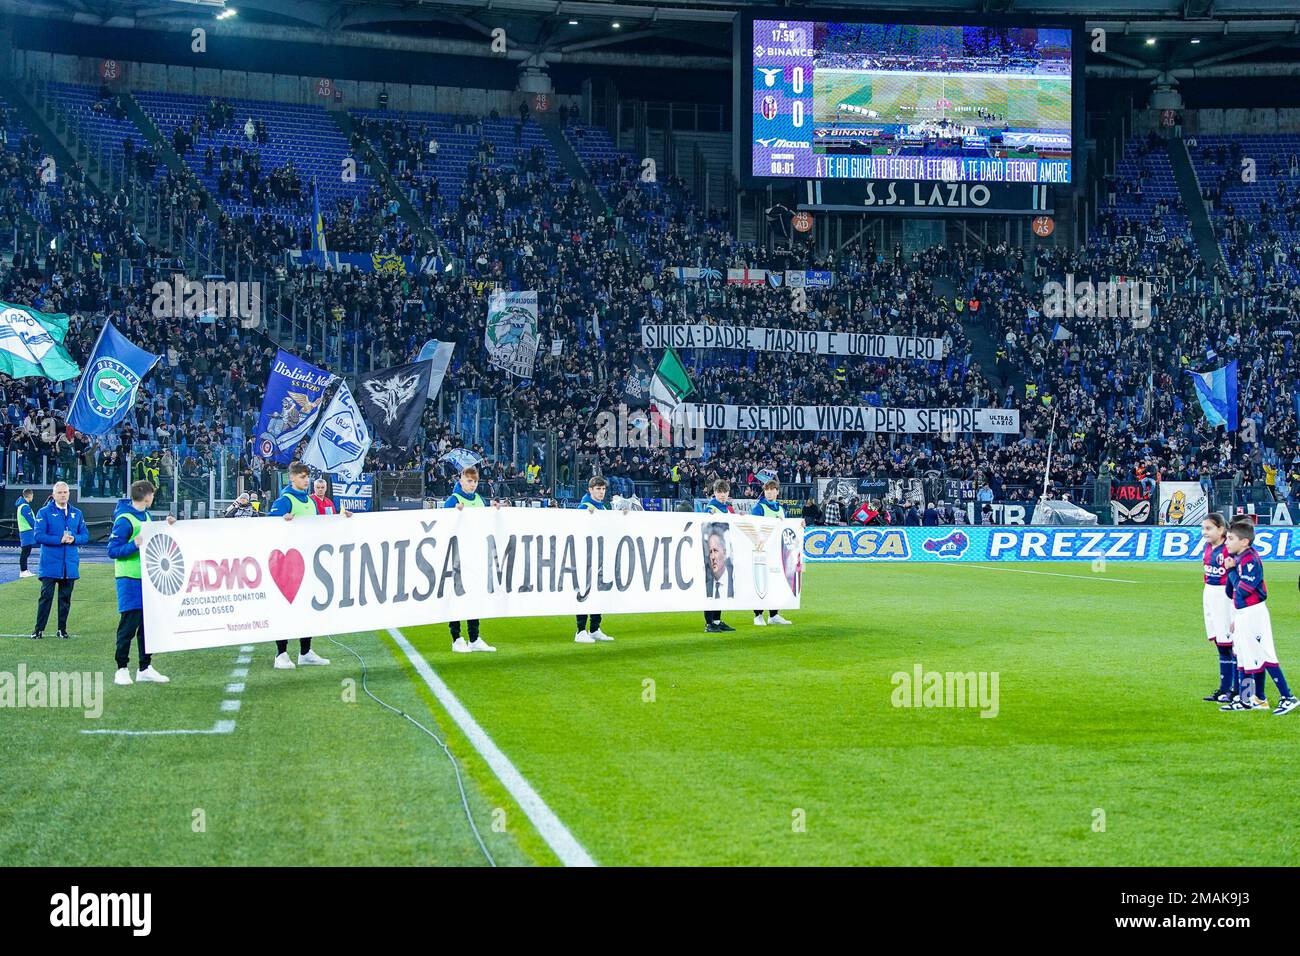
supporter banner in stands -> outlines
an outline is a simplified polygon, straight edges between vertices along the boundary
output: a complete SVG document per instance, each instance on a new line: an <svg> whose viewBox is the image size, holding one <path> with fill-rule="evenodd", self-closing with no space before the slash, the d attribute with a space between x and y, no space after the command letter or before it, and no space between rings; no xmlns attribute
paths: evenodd
<svg viewBox="0 0 1300 956"><path fill-rule="evenodd" d="M980 433L1017 434L1020 430L1020 417L1017 409L965 408L919 409L867 406L842 406L684 404L680 406L682 418L687 427L720 430L787 431L837 431L893 433Z"/></svg>
<svg viewBox="0 0 1300 956"><path fill-rule="evenodd" d="M338 508L356 512L369 512L373 510L373 473L364 473L355 481L348 481L340 475L332 475L332 497Z"/></svg>
<svg viewBox="0 0 1300 956"><path fill-rule="evenodd" d="M1027 524L1031 518L1034 506L1033 502L998 502L971 502L966 505L966 514L968 523L973 524L1022 526ZM983 510L987 506L990 510L987 519Z"/></svg>
<svg viewBox="0 0 1300 956"><path fill-rule="evenodd" d="M551 616L584 613L630 613L799 607L802 571L802 530L799 520L636 512L580 514L568 509L490 508L383 512L351 516L300 517L291 522L257 519L146 524L140 535L145 622L152 653L409 626L475 618ZM483 635L493 643L510 641L508 627Z"/></svg>
<svg viewBox="0 0 1300 956"><path fill-rule="evenodd" d="M1204 545L1199 528L1164 527L1126 528L1014 528L987 526L938 527L808 528L804 535L804 556L811 562L997 562L1064 561L1088 562L1091 568L1078 573L1106 575L1109 562L1201 560ZM1300 529L1259 527L1254 543L1263 558L1300 560Z"/></svg>
<svg viewBox="0 0 1300 956"><path fill-rule="evenodd" d="M642 346L650 348L730 349L769 352L856 356L891 359L940 360L944 355L943 339L863 333L845 333L764 328L749 328L727 325L677 325L658 324L642 326Z"/></svg>
<svg viewBox="0 0 1300 956"><path fill-rule="evenodd" d="M489 296L488 314L484 343L490 363L519 378L531 379L539 343L537 293L533 291L511 292L495 289Z"/></svg>
<svg viewBox="0 0 1300 956"><path fill-rule="evenodd" d="M834 285L834 274L826 270L786 270L782 271L761 269L727 269L726 284L757 285L767 284L774 287L784 286L794 288L828 288ZM664 271L682 283L701 281L708 285L719 283L724 279L722 269L703 267L667 266Z"/></svg>
<svg viewBox="0 0 1300 956"><path fill-rule="evenodd" d="M1159 482L1159 506L1158 523L1164 525L1199 525L1208 513L1208 500L1204 490L1198 482Z"/></svg>
<svg viewBox="0 0 1300 956"><path fill-rule="evenodd" d="M1111 502L1114 524L1154 524L1154 506L1153 502L1154 482L1147 484L1135 481L1122 482L1118 481L1111 483Z"/></svg>
<svg viewBox="0 0 1300 956"><path fill-rule="evenodd" d="M260 456L280 464L288 464L297 445L307 435L319 412L327 387L334 379L333 375L281 349L276 355L268 381L257 431L257 451Z"/></svg>
<svg viewBox="0 0 1300 956"><path fill-rule="evenodd" d="M445 264L440 257L431 255L419 257L379 253L324 252L308 250L288 252L292 264L299 267L313 266L334 271L353 271L367 273L404 274L439 274L443 272Z"/></svg>

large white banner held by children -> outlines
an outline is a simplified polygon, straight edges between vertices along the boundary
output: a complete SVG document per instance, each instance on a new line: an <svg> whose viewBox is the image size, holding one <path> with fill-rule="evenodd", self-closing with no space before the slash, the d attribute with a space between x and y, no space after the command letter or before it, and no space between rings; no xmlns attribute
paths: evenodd
<svg viewBox="0 0 1300 956"><path fill-rule="evenodd" d="M381 512L343 517L257 518L146 524L140 533L146 638L151 653L390 628L477 618L799 607L802 570L802 527L797 519L768 520L757 517L504 508ZM571 620L557 625L558 635L571 630Z"/></svg>

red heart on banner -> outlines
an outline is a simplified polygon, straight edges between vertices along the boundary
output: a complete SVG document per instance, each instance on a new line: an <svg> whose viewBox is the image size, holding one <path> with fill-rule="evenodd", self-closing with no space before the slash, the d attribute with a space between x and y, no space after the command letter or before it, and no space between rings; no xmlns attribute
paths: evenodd
<svg viewBox="0 0 1300 956"><path fill-rule="evenodd" d="M268 563L270 574L276 585L289 603L293 602L299 590L305 571L305 562L300 552L294 548L285 553L277 549L271 552Z"/></svg>

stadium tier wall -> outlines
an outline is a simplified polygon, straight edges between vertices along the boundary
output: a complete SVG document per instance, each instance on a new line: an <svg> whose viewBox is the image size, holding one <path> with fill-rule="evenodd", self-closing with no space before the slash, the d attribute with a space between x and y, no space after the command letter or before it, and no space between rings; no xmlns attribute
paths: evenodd
<svg viewBox="0 0 1300 956"><path fill-rule="evenodd" d="M118 60L124 71L126 88L231 99L252 99L320 106L327 102L317 91L318 75L271 74ZM515 111L524 94L507 90L341 80L333 80L345 108L375 108L380 92L388 93L388 109L395 111L487 116L494 109L507 117ZM99 69L103 59L21 49L14 52L15 69L21 75L47 81L97 86L102 82ZM552 94L552 108L581 106L581 95Z"/></svg>
<svg viewBox="0 0 1300 956"><path fill-rule="evenodd" d="M1184 135L1207 134L1243 134L1300 133L1300 108L1217 109L1187 109L1178 111ZM1162 110L1134 110L1133 131L1136 136L1162 132Z"/></svg>

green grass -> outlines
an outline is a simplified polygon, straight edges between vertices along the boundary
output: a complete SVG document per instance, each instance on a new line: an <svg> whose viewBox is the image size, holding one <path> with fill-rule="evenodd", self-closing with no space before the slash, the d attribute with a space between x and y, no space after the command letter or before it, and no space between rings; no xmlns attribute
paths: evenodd
<svg viewBox="0 0 1300 956"><path fill-rule="evenodd" d="M99 719L87 719L79 709L0 709L0 865L216 865L481 864L484 860L464 818L450 763L432 740L402 719L383 710L361 692L357 659L326 639L315 644L333 665L285 672L272 670L273 644L256 644L249 665L236 665L237 647L158 656L154 661L173 683L122 688L112 685L116 607L110 567L85 565L75 595L70 629L79 636L69 641L0 639L0 670L14 672L21 660L30 671L102 670L106 705ZM367 660L372 692L432 724L414 685L375 634L339 636ZM502 801L466 780L479 831L499 864L515 864L550 858L534 835L521 845L507 833L492 832L492 810ZM82 735L82 729L153 729L208 728L229 715L218 710L235 667L249 667L233 734L208 736L120 737ZM8 630L30 629L39 584L29 579L0 586L0 612ZM355 703L344 703L345 680L355 681ZM202 809L206 830L194 833L195 810Z"/></svg>
<svg viewBox="0 0 1300 956"><path fill-rule="evenodd" d="M613 645L574 646L568 618L484 621L484 636L501 650L495 655L450 655L445 625L406 629L406 635L591 855L601 864L823 864L1235 865L1245 842L1267 828L1269 865L1300 863L1300 803L1290 782L1300 715L1224 714L1199 699L1218 680L1214 654L1203 639L1197 566L1112 563L1099 575L1087 563L1014 565L1030 574L965 565L815 565L806 572L804 602L792 628L754 629L746 612L728 612L735 635L704 635L699 613L608 616ZM0 711L0 863L478 863L446 758L428 738L359 694L356 705L340 702L340 683L360 670L343 650L320 640L333 667L282 673L269 669L270 645L257 645L235 733L208 737L109 739L79 735L83 727L211 726L236 648L159 657L172 685L106 689L109 704L98 722L67 711ZM77 641L0 642L0 669L102 667L111 681L112 580L94 566L74 605ZM500 863L553 863L550 852L461 736L447 735L467 770L476 820ZM925 671L998 672L999 714L987 720L976 709L895 707L893 674ZM450 723L386 638L345 637L368 658L373 690L443 729ZM1298 565L1268 565L1278 651L1300 684L1300 615L1290 581ZM0 587L0 607L18 630L28 626L35 589L25 581ZM194 807L207 810L207 833L190 833ZM506 833L490 831L495 807L505 808Z"/></svg>

